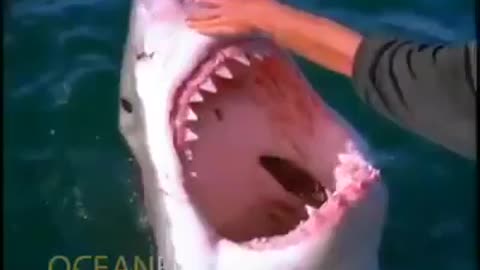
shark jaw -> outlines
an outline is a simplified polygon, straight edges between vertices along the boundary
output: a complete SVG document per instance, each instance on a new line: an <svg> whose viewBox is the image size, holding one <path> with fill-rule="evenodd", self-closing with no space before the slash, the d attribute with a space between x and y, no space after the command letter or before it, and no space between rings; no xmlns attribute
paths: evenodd
<svg viewBox="0 0 480 270"><path fill-rule="evenodd" d="M334 114L311 88L289 57L268 39L260 38L221 41L201 36L186 29L179 18L163 10L169 8L181 14L181 5L166 5L154 10L167 15L160 20L152 15L145 6L136 3L134 9L122 76L122 108L120 112L121 130L141 167L146 209L155 234L158 251L167 269L195 269L322 270L377 269L377 254L386 206L386 193L379 179L379 173L363 156L357 145L360 140L338 116Z"/></svg>

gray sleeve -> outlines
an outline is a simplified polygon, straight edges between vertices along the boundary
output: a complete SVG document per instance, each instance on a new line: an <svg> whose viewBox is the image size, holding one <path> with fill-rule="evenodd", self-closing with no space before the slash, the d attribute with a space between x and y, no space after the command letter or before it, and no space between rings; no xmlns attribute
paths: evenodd
<svg viewBox="0 0 480 270"><path fill-rule="evenodd" d="M434 45L420 44L409 40L387 39L370 39L366 38L360 46L356 54L354 66L353 79L354 88L361 99L380 113L403 127L468 158L476 159L476 127L477 45L475 41L465 45L450 45L440 44Z"/></svg>

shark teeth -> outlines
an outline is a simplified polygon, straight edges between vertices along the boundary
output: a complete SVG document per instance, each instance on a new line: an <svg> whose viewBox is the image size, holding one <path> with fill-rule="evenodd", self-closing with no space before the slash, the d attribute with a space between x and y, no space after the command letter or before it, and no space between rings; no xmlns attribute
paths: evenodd
<svg viewBox="0 0 480 270"><path fill-rule="evenodd" d="M347 206L347 201L341 194L337 193L338 194L334 194L333 198L332 198L334 203L339 207L343 207Z"/></svg>
<svg viewBox="0 0 480 270"><path fill-rule="evenodd" d="M265 237L259 237L261 238L257 238L253 240L254 243L259 244L263 244L267 242L269 240Z"/></svg>
<svg viewBox="0 0 480 270"><path fill-rule="evenodd" d="M233 78L233 74L231 72L226 66L222 65L219 65L215 71L215 74L219 76L220 77L227 79L231 79Z"/></svg>
<svg viewBox="0 0 480 270"><path fill-rule="evenodd" d="M264 244L268 242L268 239L265 237L259 237L261 238L256 238L250 241L253 245L257 245Z"/></svg>
<svg viewBox="0 0 480 270"><path fill-rule="evenodd" d="M250 62L244 54L240 54L240 55L233 56L232 58L241 63L247 66L250 66L251 63Z"/></svg>
<svg viewBox="0 0 480 270"><path fill-rule="evenodd" d="M253 57L261 61L264 60L264 55L260 53L256 52L254 54L253 52Z"/></svg>
<svg viewBox="0 0 480 270"><path fill-rule="evenodd" d="M186 149L188 150L185 150L185 154L186 158L190 161L193 160L193 153L190 149Z"/></svg>
<svg viewBox="0 0 480 270"><path fill-rule="evenodd" d="M215 93L217 92L217 88L216 87L211 79L212 78L208 78L198 87L203 90L211 93Z"/></svg>
<svg viewBox="0 0 480 270"><path fill-rule="evenodd" d="M351 156L352 155L342 154L338 154L337 159L338 157L338 161L342 163L346 163L353 159Z"/></svg>
<svg viewBox="0 0 480 270"><path fill-rule="evenodd" d="M189 101L192 103L198 103L203 101L204 100L202 96L199 92L195 92L191 97L190 95Z"/></svg>
<svg viewBox="0 0 480 270"><path fill-rule="evenodd" d="M187 108L187 114L186 119L190 121L196 121L198 120L198 116L195 113L191 108Z"/></svg>
<svg viewBox="0 0 480 270"><path fill-rule="evenodd" d="M198 140L199 137L191 130L187 128L185 132L185 140L186 142L190 142Z"/></svg>
<svg viewBox="0 0 480 270"><path fill-rule="evenodd" d="M362 180L364 181L360 181L357 183L357 187L360 189L367 189L372 183L371 179L370 181L368 180Z"/></svg>
<svg viewBox="0 0 480 270"><path fill-rule="evenodd" d="M305 208L309 216L312 216L314 213L316 209L312 207L307 205L306 207L305 205Z"/></svg>

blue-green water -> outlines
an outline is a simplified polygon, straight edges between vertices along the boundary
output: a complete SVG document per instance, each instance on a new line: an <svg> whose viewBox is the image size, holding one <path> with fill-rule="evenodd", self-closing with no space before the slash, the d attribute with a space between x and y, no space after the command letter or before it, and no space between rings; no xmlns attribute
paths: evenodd
<svg viewBox="0 0 480 270"><path fill-rule="evenodd" d="M129 2L117 0L94 1L16 0L5 10L4 57L4 210L5 260L3 268L7 270L48 269L49 258L56 255L77 256L83 255L149 256L154 248L136 191L139 185L133 178L133 171L128 152L117 131L117 104L119 72L123 43L125 39ZM467 270L475 268L475 165L403 131L376 115L353 95L349 81L299 59L304 71L321 95L362 133L372 146L390 192L390 208L380 254L383 269L394 270ZM364 33L398 34L428 41L463 41L474 37L473 10L474 1L418 0L352 1L304 1L292 1L298 7L334 18Z"/></svg>

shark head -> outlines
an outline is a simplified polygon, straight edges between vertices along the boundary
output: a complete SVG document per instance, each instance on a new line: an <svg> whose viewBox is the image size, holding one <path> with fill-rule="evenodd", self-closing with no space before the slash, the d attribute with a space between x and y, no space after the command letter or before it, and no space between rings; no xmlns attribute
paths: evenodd
<svg viewBox="0 0 480 270"><path fill-rule="evenodd" d="M357 269L374 270L378 268L378 251L387 203L386 191L380 180L379 171L373 167L365 156L366 146L345 121L327 106L311 87L289 55L265 37L215 38L204 36L188 28L184 21L188 10L195 7L193 2L177 0L138 0L133 2L122 70L120 106L120 129L141 169L144 200L150 225L153 229L158 252L166 269L205 270L233 270L237 269L266 270L350 270Z"/></svg>

